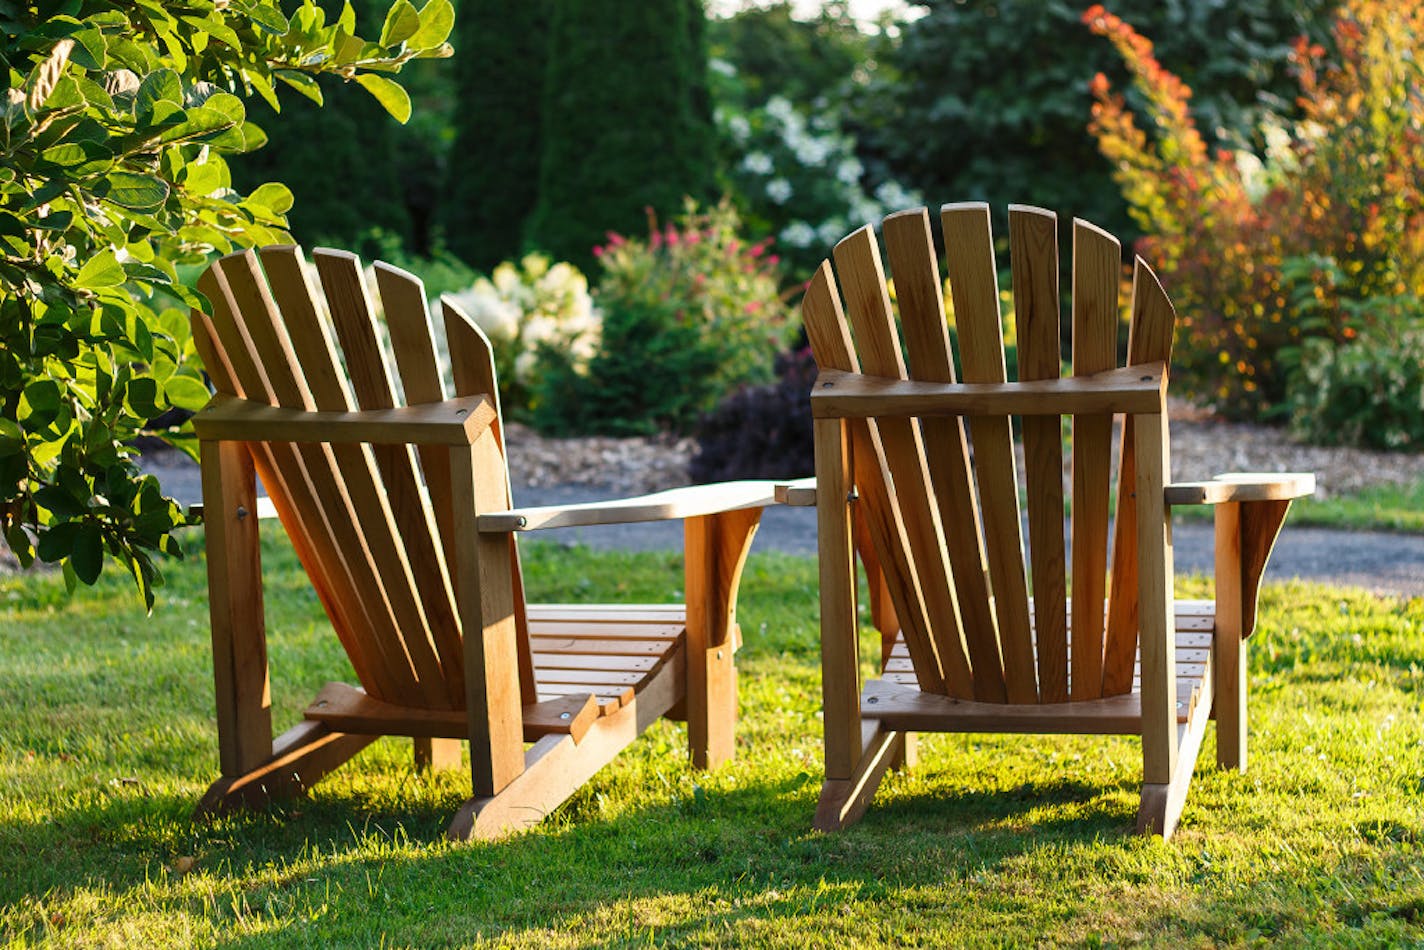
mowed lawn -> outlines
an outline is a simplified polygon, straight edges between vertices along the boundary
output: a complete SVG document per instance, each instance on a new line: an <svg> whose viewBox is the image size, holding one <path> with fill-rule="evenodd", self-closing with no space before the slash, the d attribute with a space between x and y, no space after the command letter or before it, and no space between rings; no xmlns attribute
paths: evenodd
<svg viewBox="0 0 1424 950"><path fill-rule="evenodd" d="M814 561L756 554L742 586L742 708L737 761L705 775L686 765L684 728L661 722L536 830L496 844L448 844L442 832L469 789L464 773L415 774L408 741L384 739L317 787L310 798L213 822L194 822L191 809L217 771L202 551L197 550L173 567L151 620L117 570L70 600L58 574L0 579L0 941L88 946L433 946L487 943L537 947L663 944L809 946L884 944L971 945L1420 944L1424 933L1424 603L1291 583L1267 586L1252 656L1251 770L1246 776L1217 772L1210 732L1178 835L1169 843L1132 836L1141 750L1132 738L926 737L917 769L889 777L862 823L833 837L809 831L822 769ZM288 546L265 542L274 699L279 726L287 726L324 681L350 677L346 662ZM607 555L545 544L526 550L528 586L538 600L674 600L682 577L676 555ZM1178 593L1205 596L1208 583L1188 579Z"/></svg>

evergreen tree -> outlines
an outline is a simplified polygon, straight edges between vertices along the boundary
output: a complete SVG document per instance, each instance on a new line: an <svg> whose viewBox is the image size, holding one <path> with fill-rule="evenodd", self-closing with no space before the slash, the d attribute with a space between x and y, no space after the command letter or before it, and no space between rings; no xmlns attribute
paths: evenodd
<svg viewBox="0 0 1424 950"><path fill-rule="evenodd" d="M461 0L458 11L455 41L463 52L455 63L457 107L454 116L455 134L441 216L447 248L470 264L485 271L520 252L524 224L534 207L538 189L540 158L540 124L549 22L549 0L525 0L512 4L504 0Z"/></svg>
<svg viewBox="0 0 1424 950"><path fill-rule="evenodd" d="M549 36L549 58L544 91L542 158L538 201L527 230L529 243L584 268L593 266L592 250L610 231L641 232L645 207L667 216L679 210L684 195L706 200L712 192L714 160L706 84L705 16L700 0L609 0L598 4L569 0L554 0Z"/></svg>

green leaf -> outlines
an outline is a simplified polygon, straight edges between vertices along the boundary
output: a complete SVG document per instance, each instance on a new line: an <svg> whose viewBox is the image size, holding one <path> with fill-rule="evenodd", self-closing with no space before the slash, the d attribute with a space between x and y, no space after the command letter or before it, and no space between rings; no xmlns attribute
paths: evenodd
<svg viewBox="0 0 1424 950"><path fill-rule="evenodd" d="M24 449L24 432L16 422L8 418L0 417L0 458L19 454Z"/></svg>
<svg viewBox="0 0 1424 950"><path fill-rule="evenodd" d="M401 43L417 33L421 27L421 17L415 7L407 0L399 0L390 8L383 26L379 42L381 46L388 47Z"/></svg>
<svg viewBox="0 0 1424 950"><path fill-rule="evenodd" d="M55 524L42 531L39 535L37 548L40 559L50 563L61 560L69 555L72 550L80 526L77 522L67 521Z"/></svg>
<svg viewBox="0 0 1424 950"><path fill-rule="evenodd" d="M275 72L276 77L299 93L319 106L323 104L323 99L320 87L316 79L308 74L296 71L285 70Z"/></svg>
<svg viewBox="0 0 1424 950"><path fill-rule="evenodd" d="M419 14L420 28L406 41L409 47L415 49L425 49L439 46L449 37L455 21L454 9L449 0L429 0Z"/></svg>
<svg viewBox="0 0 1424 950"><path fill-rule="evenodd" d="M368 73L359 75L356 81L372 95L392 117L402 124L408 121L412 110L411 101L407 92L397 83L387 78Z"/></svg>
<svg viewBox="0 0 1424 950"><path fill-rule="evenodd" d="M104 550L102 532L98 524L91 522L85 522L75 536L71 560L76 575L80 581L87 585L93 585L102 571Z"/></svg>
<svg viewBox="0 0 1424 950"><path fill-rule="evenodd" d="M165 395L174 407L193 411L201 410L211 398L209 390L198 380L190 376L175 375L164 384Z"/></svg>
<svg viewBox="0 0 1424 950"><path fill-rule="evenodd" d="M249 19L261 29L271 34L279 36L285 35L290 28L290 24L286 16L281 12L276 3L267 2L255 3L246 12Z"/></svg>
<svg viewBox="0 0 1424 950"><path fill-rule="evenodd" d="M170 194L170 187L168 183L155 177L126 172L114 172L107 177L111 187L106 197L110 201L123 207L138 210L154 210L162 206Z"/></svg>
<svg viewBox="0 0 1424 950"><path fill-rule="evenodd" d="M90 289L117 286L124 283L126 276L112 249L105 249L87 261L80 270L75 282L78 286Z"/></svg>
<svg viewBox="0 0 1424 950"><path fill-rule="evenodd" d="M103 34L97 27L78 31L70 37L76 41L76 46L71 52L71 60L78 66L86 70L97 71L105 69L107 65L107 45Z"/></svg>
<svg viewBox="0 0 1424 950"><path fill-rule="evenodd" d="M291 191L286 185L276 182L268 182L259 186L248 195L247 202L265 207L278 214L285 214L293 205L294 199Z"/></svg>
<svg viewBox="0 0 1424 950"><path fill-rule="evenodd" d="M355 34L356 13L349 0L345 0L342 11L336 23L339 30L347 34Z"/></svg>
<svg viewBox="0 0 1424 950"><path fill-rule="evenodd" d="M135 113L140 116L152 113L156 103L163 101L170 102L181 108L183 101L182 85L178 73L171 69L165 68L151 72L142 79L135 101Z"/></svg>
<svg viewBox="0 0 1424 950"><path fill-rule="evenodd" d="M62 395L59 385L54 379L38 379L26 386L23 392L24 400L28 405L31 412L47 412L56 410L61 406Z"/></svg>

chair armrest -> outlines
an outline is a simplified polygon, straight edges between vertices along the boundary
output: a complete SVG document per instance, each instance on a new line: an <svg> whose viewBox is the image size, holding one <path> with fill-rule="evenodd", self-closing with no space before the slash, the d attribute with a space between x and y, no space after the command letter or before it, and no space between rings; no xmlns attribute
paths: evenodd
<svg viewBox="0 0 1424 950"><path fill-rule="evenodd" d="M441 402L379 410L325 411L286 408L219 393L194 418L194 429L201 440L312 443L363 443L393 445L431 445L470 446L497 417L491 401L484 395L452 398Z"/></svg>
<svg viewBox="0 0 1424 950"><path fill-rule="evenodd" d="M816 487L816 478L812 476L785 483L779 483L775 485L775 498L778 503L791 507L813 507L817 504Z"/></svg>
<svg viewBox="0 0 1424 950"><path fill-rule="evenodd" d="M1314 494L1315 478L1312 473L1232 473L1220 475L1209 481L1171 483L1165 487L1165 499L1168 505L1211 505L1230 502L1285 501Z"/></svg>
<svg viewBox="0 0 1424 950"><path fill-rule="evenodd" d="M671 520L710 515L742 509L766 507L777 503L774 481L739 481L679 488L621 500L582 504L521 508L479 515L478 528L481 533L501 533L565 527L606 525Z"/></svg>

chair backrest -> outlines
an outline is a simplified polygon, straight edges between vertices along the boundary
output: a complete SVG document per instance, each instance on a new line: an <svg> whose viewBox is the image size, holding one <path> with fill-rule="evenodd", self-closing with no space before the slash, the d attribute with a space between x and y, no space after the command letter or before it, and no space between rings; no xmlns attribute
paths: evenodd
<svg viewBox="0 0 1424 950"><path fill-rule="evenodd" d="M392 446L261 443L250 445L258 472L364 688L377 698L415 708L459 709L465 706L464 658L453 571L455 542L450 459L448 448ZM423 286L416 277L378 262L374 267L377 299L357 258L348 253L320 248L313 254L317 281L298 247L278 246L230 254L213 263L197 285L212 304L212 316L193 313L194 340L218 392L292 409L337 411L383 409L446 399ZM457 396L487 394L498 407L493 359L488 340L467 317L445 302L445 325ZM521 633L526 631L516 560L514 576L516 616ZM509 505L507 474L504 485L491 490L495 510ZM496 444L502 457L502 432L495 421ZM526 634L521 659L528 664Z"/></svg>
<svg viewBox="0 0 1424 950"><path fill-rule="evenodd" d="M1052 703L1126 693L1131 689L1138 631L1134 427L1128 416L1121 439L1116 526L1110 543L1109 503L1113 472L1111 412L1072 416L1071 571L1065 543L1062 415L1021 416L1030 554L1026 559L1011 420L1008 415L977 415L961 416L885 417L849 420L855 482L921 689L987 702ZM879 246L870 225L849 235L833 249L839 288L825 260L808 286L802 312L818 366L871 376L939 383L957 382L939 267L927 210L917 208L886 217L883 234L898 312L898 328ZM944 205L941 220L963 383L1007 383L995 253L987 204ZM1060 377L1059 259L1056 215L1041 209L1011 205L1009 245L1020 383ZM1119 241L1089 223L1074 220L1072 256L1072 376L1090 376L1117 368L1118 297L1123 268ZM1127 364L1168 363L1176 314L1155 276L1139 257L1135 263Z"/></svg>

